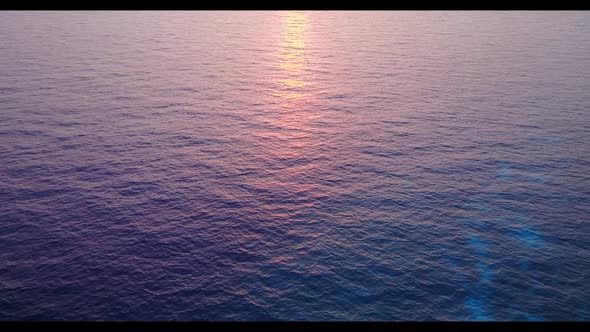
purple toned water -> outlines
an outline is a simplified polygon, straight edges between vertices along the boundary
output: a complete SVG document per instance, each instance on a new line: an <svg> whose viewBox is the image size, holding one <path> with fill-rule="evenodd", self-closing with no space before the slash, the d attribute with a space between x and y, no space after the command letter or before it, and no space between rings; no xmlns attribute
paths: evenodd
<svg viewBox="0 0 590 332"><path fill-rule="evenodd" d="M588 320L590 316L590 12L0 12L0 320Z"/></svg>

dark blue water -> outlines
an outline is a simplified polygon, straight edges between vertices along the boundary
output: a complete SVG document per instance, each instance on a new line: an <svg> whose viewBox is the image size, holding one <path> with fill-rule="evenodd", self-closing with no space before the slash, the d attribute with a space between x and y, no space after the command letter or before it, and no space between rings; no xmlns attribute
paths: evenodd
<svg viewBox="0 0 590 332"><path fill-rule="evenodd" d="M585 12L1 12L0 23L0 320L590 320L590 13Z"/></svg>

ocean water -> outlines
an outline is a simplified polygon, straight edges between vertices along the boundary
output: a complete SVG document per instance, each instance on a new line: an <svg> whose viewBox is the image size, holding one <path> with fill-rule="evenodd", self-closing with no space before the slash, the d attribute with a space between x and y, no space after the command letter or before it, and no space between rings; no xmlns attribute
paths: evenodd
<svg viewBox="0 0 590 332"><path fill-rule="evenodd" d="M590 320L590 12L210 12L0 12L0 320L312 320Z"/></svg>

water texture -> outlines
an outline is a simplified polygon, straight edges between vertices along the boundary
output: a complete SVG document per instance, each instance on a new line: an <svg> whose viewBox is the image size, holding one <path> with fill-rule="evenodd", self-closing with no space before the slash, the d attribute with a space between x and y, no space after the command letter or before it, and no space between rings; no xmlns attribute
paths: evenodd
<svg viewBox="0 0 590 332"><path fill-rule="evenodd" d="M218 12L0 12L0 320L590 320L590 12Z"/></svg>

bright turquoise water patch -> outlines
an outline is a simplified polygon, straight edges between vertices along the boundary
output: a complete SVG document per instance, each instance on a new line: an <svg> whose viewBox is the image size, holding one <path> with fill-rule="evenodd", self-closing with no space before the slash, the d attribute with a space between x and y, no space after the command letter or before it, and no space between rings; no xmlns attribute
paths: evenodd
<svg viewBox="0 0 590 332"><path fill-rule="evenodd" d="M483 321L494 321L494 318L490 315L486 309L486 302L482 300L478 299L468 299L465 304L465 305L468 310L470 314L468 320Z"/></svg>
<svg viewBox="0 0 590 332"><path fill-rule="evenodd" d="M468 243L469 247L473 249L476 253L477 255L486 256L488 255L489 251L489 245L488 241L481 237L477 235L471 235Z"/></svg>
<svg viewBox="0 0 590 332"><path fill-rule="evenodd" d="M527 322L528 321L545 321L542 317L530 314L525 314Z"/></svg>
<svg viewBox="0 0 590 332"><path fill-rule="evenodd" d="M543 246L544 242L541 236L536 232L532 228L524 227L511 231L512 235L519 241L523 243L528 246L535 248L539 248Z"/></svg>

